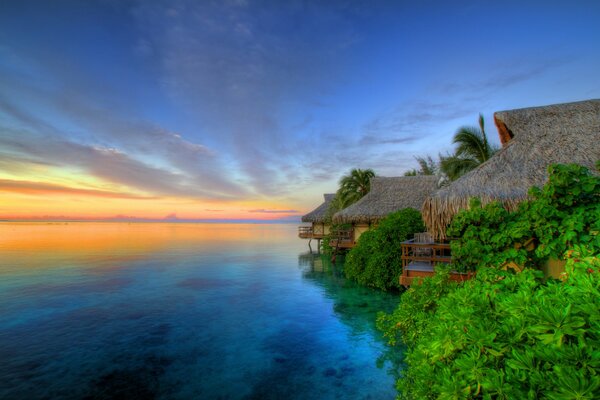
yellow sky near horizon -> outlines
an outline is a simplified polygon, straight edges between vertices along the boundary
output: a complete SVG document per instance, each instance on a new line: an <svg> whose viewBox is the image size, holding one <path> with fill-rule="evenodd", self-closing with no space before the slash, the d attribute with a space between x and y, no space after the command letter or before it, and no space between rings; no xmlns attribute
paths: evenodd
<svg viewBox="0 0 600 400"><path fill-rule="evenodd" d="M175 216L180 219L248 219L271 220L300 214L299 210L272 200L202 200L197 198L170 196L144 192L110 182L105 182L95 177L63 169L42 166L17 173L0 172L0 219L45 219L64 218L87 219L106 219L118 217L128 217L150 219L161 219Z"/></svg>

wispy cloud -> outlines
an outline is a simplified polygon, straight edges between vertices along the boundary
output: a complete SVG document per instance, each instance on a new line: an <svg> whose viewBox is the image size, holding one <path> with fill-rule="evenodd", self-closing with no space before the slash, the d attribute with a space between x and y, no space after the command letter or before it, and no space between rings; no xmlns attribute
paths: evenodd
<svg viewBox="0 0 600 400"><path fill-rule="evenodd" d="M307 104L314 101L338 80L335 70L356 38L355 29L347 17L350 9L342 4L285 3L277 6L276 11L266 3L254 3L249 7L229 2L210 3L206 2L180 1L174 9L170 3L145 3L135 8L134 14L145 44L152 48L152 57L159 63L164 84L170 95L181 107L194 110L196 120L229 146L231 158L239 173L256 192L265 195L280 195L289 190L290 182L300 178L304 171L293 169L294 163L290 158L298 151L289 140L290 134L282 121L285 108L291 99L298 104Z"/></svg>
<svg viewBox="0 0 600 400"><path fill-rule="evenodd" d="M572 59L562 58L551 58L533 61L525 59L521 60L514 59L509 62L502 62L493 67L489 73L488 77L477 81L445 82L440 83L434 86L434 89L443 95L453 96L457 94L468 96L476 95L481 96L486 96L493 91L502 90L507 88L533 79L537 79L544 74L552 70L560 67L572 61Z"/></svg>
<svg viewBox="0 0 600 400"><path fill-rule="evenodd" d="M275 214L295 214L300 212L297 210L280 210L260 209L251 209L253 210L248 210L248 212L253 213Z"/></svg>
<svg viewBox="0 0 600 400"><path fill-rule="evenodd" d="M101 190L75 188L66 186L59 185L40 182L17 180L0 179L0 192L13 192L32 195L64 195L87 196L106 198L114 198L144 200L152 200L158 198L154 196L147 196L109 191Z"/></svg>

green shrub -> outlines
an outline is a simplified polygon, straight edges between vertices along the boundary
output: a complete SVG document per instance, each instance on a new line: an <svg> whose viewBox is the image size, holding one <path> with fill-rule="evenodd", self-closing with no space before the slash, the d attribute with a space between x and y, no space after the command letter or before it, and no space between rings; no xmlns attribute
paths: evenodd
<svg viewBox="0 0 600 400"><path fill-rule="evenodd" d="M407 291L402 294L400 303L396 310L391 314L379 313L377 320L377 326L384 334L391 346L395 346L401 341L409 346L413 346L421 335L426 329L431 317L435 313L439 301L457 287L457 283L449 279L451 267L447 265L441 265L436 268L435 274L432 278L422 280L421 284L411 286Z"/></svg>
<svg viewBox="0 0 600 400"><path fill-rule="evenodd" d="M400 287L398 280L402 270L400 243L413 237L414 233L421 232L425 229L419 212L411 208L407 208L391 214L382 220L377 227L362 234L356 246L347 255L344 268L346 277L366 286L387 290Z"/></svg>
<svg viewBox="0 0 600 400"><path fill-rule="evenodd" d="M482 267L499 267L509 260L528 267L538 266L548 258L561 258L565 251L575 245L584 244L598 248L600 225L600 177L593 175L584 167L575 164L550 166L548 183L541 189L533 187L529 193L530 199L520 204L515 212L506 211L497 201L482 207L478 199L472 200L470 209L461 212L456 215L448 231L449 236L459 238L451 242L453 259L456 270L476 270ZM525 243L532 243L534 248L528 248Z"/></svg>
<svg viewBox="0 0 600 400"><path fill-rule="evenodd" d="M429 320L406 355L407 368L398 383L400 398L531 399L592 399L600 397L600 267L600 259L595 255L579 249L570 254L565 281L551 280L544 282L539 271L527 270L519 274L487 268L479 271L476 278L459 286L437 301L437 311L428 315Z"/></svg>
<svg viewBox="0 0 600 400"><path fill-rule="evenodd" d="M600 251L600 178L589 173L585 168L574 165L556 165L549 168L549 182L541 189L530 189L530 200L521 204L515 212L509 212L496 202L482 207L475 199L470 210L458 213L448 233L460 238L452 243L454 269L477 270L476 279L459 284L449 283L444 269L403 294L398 309L392 314L379 316L378 324L393 346L400 339L410 347L405 359L407 367L398 383L399 397L410 399L424 398L509 399L600 399ZM537 269L548 257L565 258L567 263L563 280L545 279ZM497 269L508 261L532 267L518 274Z"/></svg>

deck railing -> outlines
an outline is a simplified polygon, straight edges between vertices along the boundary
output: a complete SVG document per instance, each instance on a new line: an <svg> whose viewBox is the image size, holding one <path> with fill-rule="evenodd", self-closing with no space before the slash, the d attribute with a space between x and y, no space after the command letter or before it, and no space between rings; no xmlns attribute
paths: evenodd
<svg viewBox="0 0 600 400"><path fill-rule="evenodd" d="M334 248L350 248L354 246L354 232L351 228L350 230L339 230L331 232L331 239L329 245Z"/></svg>
<svg viewBox="0 0 600 400"><path fill-rule="evenodd" d="M313 238L313 230L312 226L299 226L298 229L298 234L299 238L303 238L304 239L309 238Z"/></svg>
<svg viewBox="0 0 600 400"><path fill-rule="evenodd" d="M437 264L449 264L452 260L450 243L434 243L433 241L426 243L417 239L413 239L401 243L402 255L402 265L403 269L402 274L399 278L400 284L404 286L410 286L413 282L413 280L431 276L433 275ZM471 272L463 273L451 270L449 279L455 281L464 281L470 279L475 275Z"/></svg>
<svg viewBox="0 0 600 400"><path fill-rule="evenodd" d="M415 242L415 238L401 243L402 255L402 263L403 269L412 263L420 263L432 265L436 265L442 263L451 263L451 258L450 243L427 243Z"/></svg>

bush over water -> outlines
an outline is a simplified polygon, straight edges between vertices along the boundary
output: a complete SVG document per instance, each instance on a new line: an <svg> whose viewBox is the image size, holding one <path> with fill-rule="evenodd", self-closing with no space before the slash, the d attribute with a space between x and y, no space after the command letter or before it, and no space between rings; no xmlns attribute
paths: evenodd
<svg viewBox="0 0 600 400"><path fill-rule="evenodd" d="M400 243L413 237L414 233L421 232L425 229L419 212L411 208L407 208L391 214L382 220L377 227L366 232L361 235L357 244L347 255L344 268L347 278L354 280L363 285L373 287L384 290L399 289L399 277L402 273L401 252Z"/></svg>

